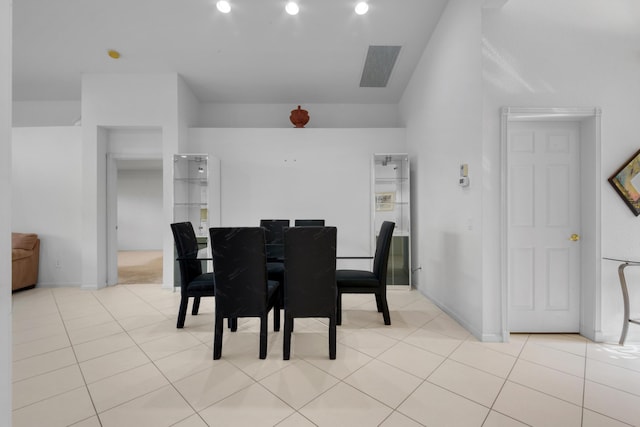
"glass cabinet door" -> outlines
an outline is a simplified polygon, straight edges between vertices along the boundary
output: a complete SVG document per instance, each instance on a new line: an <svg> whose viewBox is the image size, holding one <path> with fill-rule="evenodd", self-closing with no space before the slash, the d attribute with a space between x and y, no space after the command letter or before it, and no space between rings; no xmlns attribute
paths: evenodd
<svg viewBox="0 0 640 427"><path fill-rule="evenodd" d="M208 156L199 154L178 154L174 156L173 181L173 222L191 222L197 237L199 250L208 246L208 221L209 217L208 200L209 171L208 164ZM174 262L174 287L180 287L180 272L178 262ZM174 247L174 254L177 259L177 251Z"/></svg>
<svg viewBox="0 0 640 427"><path fill-rule="evenodd" d="M393 221L395 225L388 264L388 270L387 285L394 286L404 286L411 287L410 220L410 181L409 158L407 154L374 154L372 162L373 187L373 213L374 245L383 221Z"/></svg>
<svg viewBox="0 0 640 427"><path fill-rule="evenodd" d="M174 182L174 222L191 221L197 236L206 238L208 231L208 156L195 154L180 154L174 156L174 172L173 176Z"/></svg>

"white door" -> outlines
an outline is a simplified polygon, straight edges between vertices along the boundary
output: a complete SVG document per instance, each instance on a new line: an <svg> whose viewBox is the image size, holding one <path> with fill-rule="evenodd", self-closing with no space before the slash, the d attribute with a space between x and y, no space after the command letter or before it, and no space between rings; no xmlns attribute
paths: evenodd
<svg viewBox="0 0 640 427"><path fill-rule="evenodd" d="M507 269L509 292L509 327L511 332L579 332L580 292L580 193L579 122L558 121L554 122L515 121L509 123L507 145L507 201L508 241Z"/></svg>

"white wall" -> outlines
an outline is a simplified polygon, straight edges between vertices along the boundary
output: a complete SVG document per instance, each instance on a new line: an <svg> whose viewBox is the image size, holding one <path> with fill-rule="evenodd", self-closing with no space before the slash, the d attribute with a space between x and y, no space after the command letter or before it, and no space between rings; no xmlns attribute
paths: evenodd
<svg viewBox="0 0 640 427"><path fill-rule="evenodd" d="M296 109L298 105L288 104L223 104L208 102L200 103L183 79L179 76L179 120L184 129L191 127L274 128L294 127L289 118L292 109ZM311 118L306 128L391 128L400 126L400 122L398 104L302 104L302 108L308 110ZM13 127L68 126L81 124L81 101L72 100L70 101L14 101L12 105Z"/></svg>
<svg viewBox="0 0 640 427"><path fill-rule="evenodd" d="M296 109L298 105L288 104L236 104L200 103L195 97L184 81L180 78L180 114L184 116L179 118L187 127L228 127L269 128L284 128L293 126L289 119L291 110ZM398 104L302 104L302 108L308 110L311 118L306 128L384 128L400 126ZM81 101L13 101L13 127L54 126L74 126L81 118Z"/></svg>
<svg viewBox="0 0 640 427"><path fill-rule="evenodd" d="M134 170L120 169L118 173L118 193L117 198L118 220L118 250L162 250L162 233L167 226L163 216L163 199L162 170Z"/></svg>
<svg viewBox="0 0 640 427"><path fill-rule="evenodd" d="M79 99L74 101L13 101L13 127L53 126L71 126L76 125L81 118L81 103Z"/></svg>
<svg viewBox="0 0 640 427"><path fill-rule="evenodd" d="M83 242L81 235L82 204L81 199L82 184L81 175L81 129L77 127L43 127L39 128L14 128L12 147L12 186L14 196L12 206L12 230L18 232L30 232L37 233L41 240L38 286L79 286L81 281L81 270L80 265Z"/></svg>
<svg viewBox="0 0 640 427"><path fill-rule="evenodd" d="M166 226L163 213L163 144L161 127L147 127L127 126L107 129L109 159L115 163L109 171L117 175L116 195L108 195L109 202L117 205L117 219L113 224L118 226L116 247L121 250L161 250L163 246L162 234ZM113 212L111 206L109 212Z"/></svg>
<svg viewBox="0 0 640 427"><path fill-rule="evenodd" d="M419 289L456 319L476 336L488 340L498 339L499 328L489 327L483 324L482 308L483 294L482 210L483 178L482 135L482 90L480 46L481 26L480 6L476 0L451 0L445 9L417 68L401 100L400 109L406 127L408 151L414 156L412 163L414 169L413 186L414 209L412 218L413 242L413 268L422 268L413 275ZM464 162L469 166L470 187L465 188L458 187L459 168Z"/></svg>
<svg viewBox="0 0 640 427"><path fill-rule="evenodd" d="M292 110L297 109L297 105L285 104L227 104L203 103L200 107L199 119L195 126L200 127L268 128L284 128L293 127L289 118ZM388 128L399 127L399 113L397 104L301 104L301 107L309 112L310 119L305 128Z"/></svg>
<svg viewBox="0 0 640 427"><path fill-rule="evenodd" d="M179 130L180 123L178 114L180 79L176 73L160 74L83 74L82 79L82 92L83 172L82 177L83 185L83 272L82 287L93 289L105 286L107 282L107 262L106 189L106 164L102 160L107 151L108 136L103 129L121 127L143 127L160 128L162 132L163 182L164 201L163 210L166 222L170 220L172 183L171 176L171 155L178 151L182 134ZM163 267L164 287L173 287L173 240L170 229L163 230L163 241L164 263Z"/></svg>
<svg viewBox="0 0 640 427"><path fill-rule="evenodd" d="M0 246L0 425L10 426L12 421L11 375L12 341L11 258L10 234L11 230L11 202L5 202L12 200L11 181L11 139L12 59L12 2L8 0L0 0L0 55L3 59L0 63L0 200L4 201L0 206L0 242L4 242Z"/></svg>
<svg viewBox="0 0 640 427"><path fill-rule="evenodd" d="M640 222L621 201L607 182L607 178L632 154L640 147L637 124L640 113L640 62L637 51L640 44L639 5L636 0L612 0L604 3L598 0L535 0L509 0L502 9L483 11L483 37L485 100L485 184L484 205L486 218L496 218L499 211L499 110L501 106L572 107L601 107L602 175L600 182L602 194L602 256L639 258L640 254ZM593 259L602 263L602 293L596 297L601 300L601 331L597 330L599 339L617 341L622 326L622 304L615 263ZM486 224L485 235L497 235L499 224L495 219ZM640 328L629 327L630 339L640 339ZM486 269L499 270L498 260L494 259ZM632 273L631 283L640 283L640 275ZM640 305L637 295L631 305Z"/></svg>
<svg viewBox="0 0 640 427"><path fill-rule="evenodd" d="M205 129L193 128L189 134L189 151L195 153L207 153L221 159L221 226L258 225L260 219L273 218L294 220L298 218L324 218L327 225L338 226L338 256L365 256L373 254L371 246L371 154L379 152L406 152L404 129Z"/></svg>

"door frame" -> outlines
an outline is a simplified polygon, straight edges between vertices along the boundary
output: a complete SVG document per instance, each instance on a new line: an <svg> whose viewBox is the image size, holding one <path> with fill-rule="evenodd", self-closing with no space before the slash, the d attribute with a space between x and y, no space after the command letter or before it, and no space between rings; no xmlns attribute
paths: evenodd
<svg viewBox="0 0 640 427"><path fill-rule="evenodd" d="M580 308L579 333L596 342L601 336L601 269L600 262L593 262L601 258L601 110L597 108L551 108L503 107L501 111L500 135L501 153L501 202L500 211L501 234L500 239L501 255L501 305L502 335L503 341L508 342L510 332L508 315L509 285L507 272L509 259L508 248L508 209L507 172L509 168L507 150L509 123L516 121L542 122L571 121L579 123L580 181L581 244L580 263L581 278L580 287Z"/></svg>

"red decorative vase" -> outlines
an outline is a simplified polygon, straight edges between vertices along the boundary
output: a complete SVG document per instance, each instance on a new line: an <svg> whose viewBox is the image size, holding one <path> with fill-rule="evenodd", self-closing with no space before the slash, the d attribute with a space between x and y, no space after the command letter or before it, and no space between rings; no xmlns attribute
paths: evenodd
<svg viewBox="0 0 640 427"><path fill-rule="evenodd" d="M307 110L301 109L300 104L297 108L291 111L290 119L296 128L303 128L308 123L309 119L309 115Z"/></svg>

